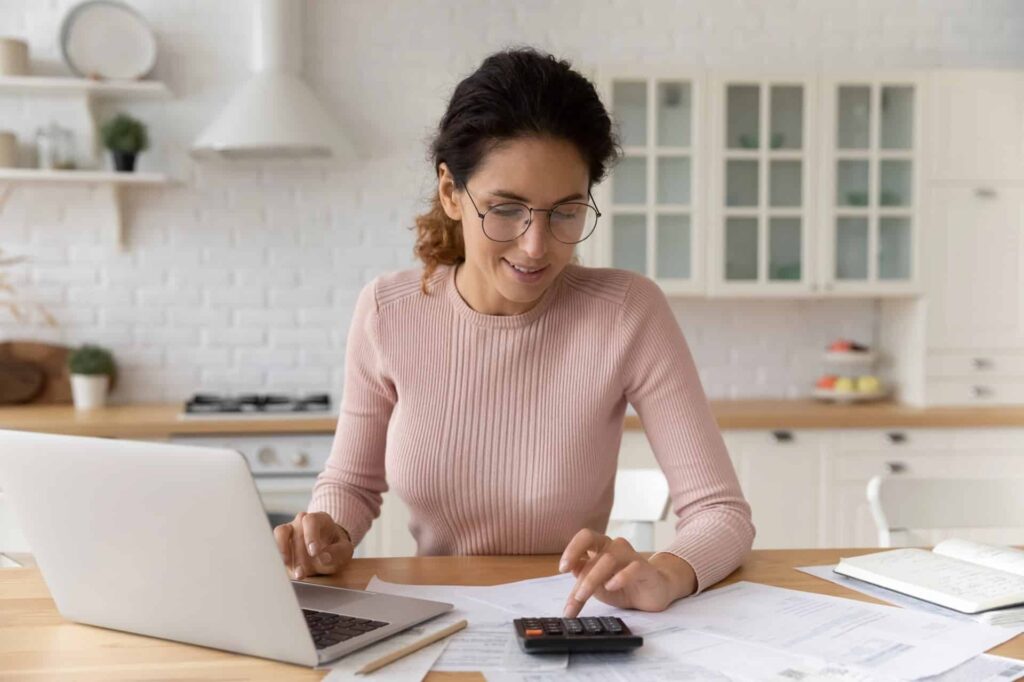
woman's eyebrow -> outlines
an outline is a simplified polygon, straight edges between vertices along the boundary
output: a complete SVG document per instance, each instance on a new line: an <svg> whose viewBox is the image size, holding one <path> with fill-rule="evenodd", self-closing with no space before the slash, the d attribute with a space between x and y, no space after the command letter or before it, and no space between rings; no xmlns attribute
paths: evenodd
<svg viewBox="0 0 1024 682"><path fill-rule="evenodd" d="M504 190L495 190L490 192L492 195L517 201L528 203L527 199L510 191ZM553 202L556 204L571 200L584 199L583 195L578 192Z"/></svg>

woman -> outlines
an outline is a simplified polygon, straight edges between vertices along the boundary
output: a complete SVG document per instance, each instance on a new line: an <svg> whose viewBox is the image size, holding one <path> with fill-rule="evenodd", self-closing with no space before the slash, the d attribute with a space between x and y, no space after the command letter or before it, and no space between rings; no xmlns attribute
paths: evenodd
<svg viewBox="0 0 1024 682"><path fill-rule="evenodd" d="M750 548L754 534L751 518L684 338L661 290L647 278L621 270L584 268L573 263L575 244L590 236L599 215L589 191L618 155L610 119L591 83L563 62L529 49L495 53L456 87L431 149L439 187L430 212L418 218L416 252L424 268L381 276L361 290L349 335L343 402L332 453L314 488L309 511L274 529L281 553L295 578L338 572L379 513L381 494L391 486L409 507L419 554L561 554L560 571L572 571L578 580L567 598L565 616L575 616L590 596L619 607L657 611L720 580L738 566ZM606 535L626 402L634 404L668 482L678 523L675 541L647 560L622 539Z"/></svg>

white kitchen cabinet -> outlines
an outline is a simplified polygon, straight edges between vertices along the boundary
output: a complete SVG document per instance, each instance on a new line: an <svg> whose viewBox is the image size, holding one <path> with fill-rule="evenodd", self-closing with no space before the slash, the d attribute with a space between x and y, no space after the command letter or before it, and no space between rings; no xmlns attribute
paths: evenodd
<svg viewBox="0 0 1024 682"><path fill-rule="evenodd" d="M976 353L983 350L1024 350L1024 187L957 184L950 186L934 186L928 191L932 208L928 244L927 289L929 293L928 322L928 347L949 350L961 349Z"/></svg>
<svg viewBox="0 0 1024 682"><path fill-rule="evenodd" d="M821 547L822 472L822 436L815 431L769 431L732 432L725 434L727 445L734 458L741 486L752 510L752 518L757 531L754 549Z"/></svg>
<svg viewBox="0 0 1024 682"><path fill-rule="evenodd" d="M382 495L381 513L373 522L370 529L358 546L356 552L356 557L399 557L416 555L416 543L408 528L410 514L407 507L397 494L389 491Z"/></svg>
<svg viewBox="0 0 1024 682"><path fill-rule="evenodd" d="M877 547L877 532L866 501L866 484L874 475L884 474L928 478L991 478L1024 477L1024 429L944 429L866 430L839 430L834 432L829 455L825 458L826 520L824 546L843 547ZM1022 542L1021 521L1008 519L1007 527L1002 529L956 529L952 535L985 542ZM950 535L949 531L924 531L912 529L906 538L913 544L930 544Z"/></svg>
<svg viewBox="0 0 1024 682"><path fill-rule="evenodd" d="M931 73L931 96L929 110L931 133L929 137L931 181L989 182L1024 180L1024 72L1011 70L1000 71L980 70L942 70Z"/></svg>
<svg viewBox="0 0 1024 682"><path fill-rule="evenodd" d="M807 293L815 283L812 262L814 180L817 176L814 160L816 81L814 77L784 78L753 78L738 76L719 76L712 79L709 127L711 149L709 178L711 215L709 263L711 293L730 295L761 295Z"/></svg>
<svg viewBox="0 0 1024 682"><path fill-rule="evenodd" d="M667 294L756 297L791 296L907 296L921 293L923 103L927 77L917 73L878 73L852 77L825 73L782 76L635 68L628 70L600 69L597 79L620 132L624 157L594 193L605 216L601 230L579 249L585 263L631 269L653 277Z"/></svg>
<svg viewBox="0 0 1024 682"><path fill-rule="evenodd" d="M826 77L822 87L822 162L818 194L821 200L819 249L822 287L831 293L859 295L914 294L920 290L919 254L922 197L921 162L922 137L921 76L909 73L904 76Z"/></svg>
<svg viewBox="0 0 1024 682"><path fill-rule="evenodd" d="M701 293L705 288L704 255L703 119L703 87L701 78L685 71L663 70L658 72L606 70L599 79L599 87L617 122L624 154L608 180L594 191L604 217L590 247L597 263L636 271L655 279L666 292L674 294Z"/></svg>

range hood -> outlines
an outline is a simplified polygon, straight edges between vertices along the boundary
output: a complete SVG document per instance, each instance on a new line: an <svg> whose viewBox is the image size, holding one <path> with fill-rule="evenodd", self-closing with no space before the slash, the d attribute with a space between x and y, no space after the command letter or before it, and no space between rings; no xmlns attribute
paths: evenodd
<svg viewBox="0 0 1024 682"><path fill-rule="evenodd" d="M356 157L352 145L299 74L301 55L302 2L294 0L258 0L253 16L252 57L253 76L233 97L225 108L195 141L190 153L196 158L245 159L309 158L337 157L343 160Z"/></svg>

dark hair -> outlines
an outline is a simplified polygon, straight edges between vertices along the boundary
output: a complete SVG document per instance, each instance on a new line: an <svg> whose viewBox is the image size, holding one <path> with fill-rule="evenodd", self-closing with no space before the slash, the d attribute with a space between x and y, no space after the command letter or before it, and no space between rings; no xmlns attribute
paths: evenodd
<svg viewBox="0 0 1024 682"><path fill-rule="evenodd" d="M448 166L457 188L462 189L490 150L504 141L531 136L548 137L565 140L575 145L588 166L590 187L602 180L608 167L621 157L621 149L609 115L591 82L574 70L568 62L528 47L503 50L488 56L476 70L457 85L430 145L429 158L437 173L442 162ZM440 264L454 265L465 260L465 250L459 222L448 217L440 203L435 187L430 210L416 219L417 238L414 253L425 264L421 289L427 294L427 280Z"/></svg>

